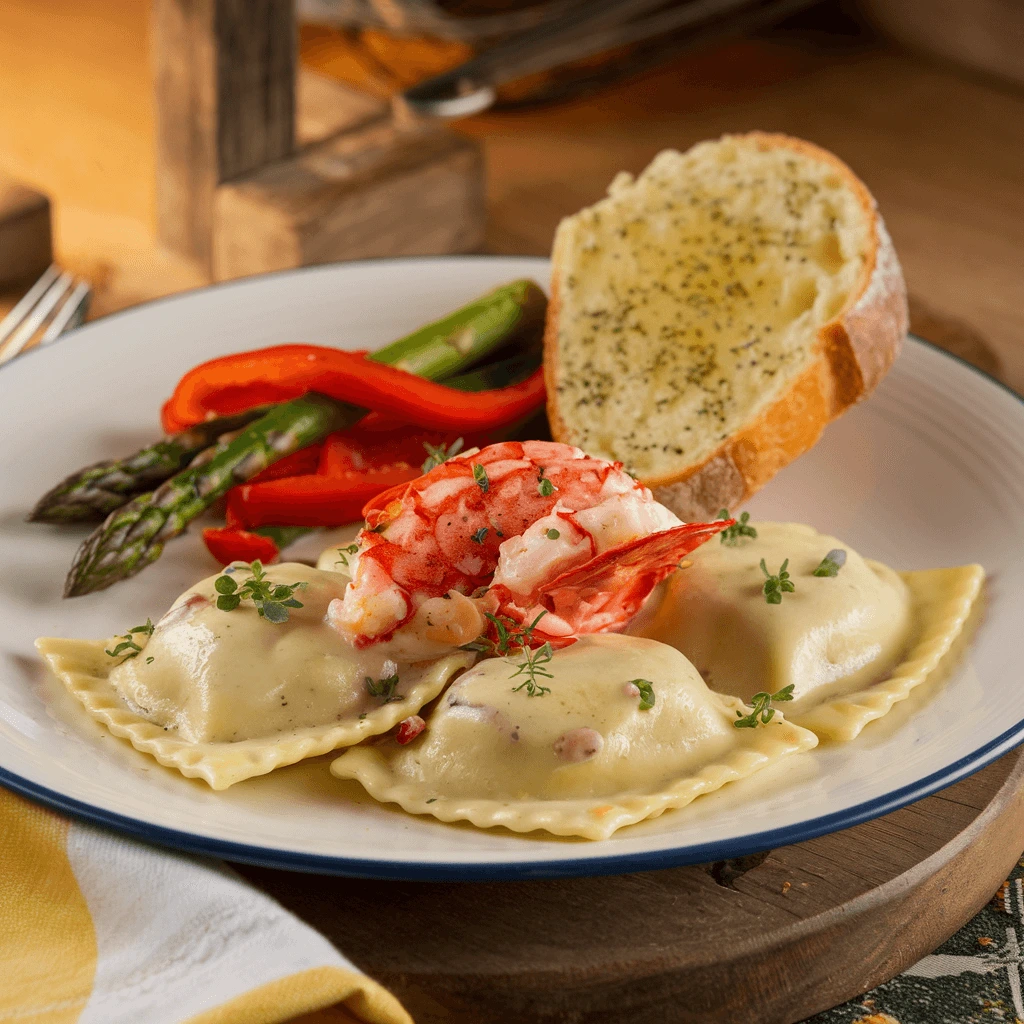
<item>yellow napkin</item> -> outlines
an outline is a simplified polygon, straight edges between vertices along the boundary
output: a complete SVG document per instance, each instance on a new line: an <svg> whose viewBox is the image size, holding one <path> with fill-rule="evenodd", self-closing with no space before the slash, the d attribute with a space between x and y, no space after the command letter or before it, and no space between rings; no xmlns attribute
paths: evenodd
<svg viewBox="0 0 1024 1024"><path fill-rule="evenodd" d="M0 789L0 1022L39 1024L272 1024L337 1004L364 1024L412 1024L411 1018L392 995L346 960L326 939L222 865L158 849L59 816Z"/></svg>

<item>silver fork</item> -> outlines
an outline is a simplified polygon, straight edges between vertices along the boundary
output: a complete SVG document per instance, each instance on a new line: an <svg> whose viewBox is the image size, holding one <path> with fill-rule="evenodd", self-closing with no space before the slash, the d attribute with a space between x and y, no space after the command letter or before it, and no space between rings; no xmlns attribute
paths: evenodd
<svg viewBox="0 0 1024 1024"><path fill-rule="evenodd" d="M71 274L52 264L33 285L0 323L0 365L16 357L26 349L42 329L42 335L37 342L37 348L49 344L68 331L84 322L92 292L91 286L85 281L76 282Z"/></svg>

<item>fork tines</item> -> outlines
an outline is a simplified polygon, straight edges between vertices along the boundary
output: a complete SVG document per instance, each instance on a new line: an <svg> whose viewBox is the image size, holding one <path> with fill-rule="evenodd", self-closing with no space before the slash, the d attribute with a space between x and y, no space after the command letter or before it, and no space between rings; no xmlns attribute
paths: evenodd
<svg viewBox="0 0 1024 1024"><path fill-rule="evenodd" d="M53 264L42 275L0 323L0 365L17 356L30 346L42 329L37 345L46 345L84 321L91 295L91 286L82 280L76 284L72 275Z"/></svg>

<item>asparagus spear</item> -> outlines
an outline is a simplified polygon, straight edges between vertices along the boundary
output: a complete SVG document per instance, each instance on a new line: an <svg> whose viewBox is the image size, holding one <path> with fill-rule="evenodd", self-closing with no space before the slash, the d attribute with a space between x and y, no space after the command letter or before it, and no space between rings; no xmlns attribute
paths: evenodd
<svg viewBox="0 0 1024 1024"><path fill-rule="evenodd" d="M110 514L80 547L65 584L65 597L81 596L135 575L159 557L166 542L182 533L191 522L231 487L246 480L279 459L359 420L367 411L311 394L276 406L225 443L216 445L197 456L188 468L169 479L154 492L141 494ZM430 379L441 379L473 365L493 350L540 329L546 304L545 296L534 283L523 280L503 286L445 318L425 326L370 356L374 360L401 366Z"/></svg>
<svg viewBox="0 0 1024 1024"><path fill-rule="evenodd" d="M86 467L65 479L41 498L28 517L28 521L60 524L100 521L132 497L147 492L189 465L193 458L222 436L251 422L267 410L263 408L201 424L153 444L126 458L109 460ZM540 341L538 327L542 321L546 303L543 293L531 281L521 280L509 284L416 331L373 357L438 381L472 363L476 355L517 338Z"/></svg>
<svg viewBox="0 0 1024 1024"><path fill-rule="evenodd" d="M26 521L58 524L100 521L135 495L147 492L190 464L197 455L225 436L231 434L264 414L268 408L260 407L232 416L213 419L163 439L125 458L103 461L89 466L71 475L40 498Z"/></svg>
<svg viewBox="0 0 1024 1024"><path fill-rule="evenodd" d="M465 392L479 392L501 388L523 381L540 366L542 357L539 349L518 354L503 360L485 363L457 376L445 379L445 385Z"/></svg>
<svg viewBox="0 0 1024 1024"><path fill-rule="evenodd" d="M543 326L547 303L546 296L534 282L523 278L498 288L439 320L425 326L369 357L432 380L443 380L466 369L486 355L513 342L535 343Z"/></svg>
<svg viewBox="0 0 1024 1024"><path fill-rule="evenodd" d="M139 495L109 515L79 549L66 582L65 595L69 598L105 588L113 583L136 574L160 556L166 541L182 533L190 522L233 485L246 480L276 460L352 423L354 411L322 396L311 394L277 406L229 440L213 446L212 454L166 481L154 492Z"/></svg>

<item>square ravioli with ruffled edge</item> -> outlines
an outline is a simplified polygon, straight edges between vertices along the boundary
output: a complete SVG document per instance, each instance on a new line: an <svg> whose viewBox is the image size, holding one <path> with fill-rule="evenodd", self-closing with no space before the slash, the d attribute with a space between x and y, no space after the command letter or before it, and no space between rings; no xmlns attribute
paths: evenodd
<svg viewBox="0 0 1024 1024"><path fill-rule="evenodd" d="M447 821L466 820L479 827L503 826L519 833L543 829L557 835L604 839L621 827L686 805L701 795L748 776L787 755L810 749L818 743L813 733L787 722L781 713L756 728L734 728L742 702L711 692L690 663L675 649L649 640L611 634L584 636L570 646L484 660L456 680L430 713L424 733L403 746L390 736L344 752L330 767L336 777L357 780L375 799Z"/></svg>
<svg viewBox="0 0 1024 1024"><path fill-rule="evenodd" d="M755 522L729 531L689 556L689 567L671 578L662 598L630 625L630 631L674 646L690 659L712 689L750 702L758 692L774 694L791 687L784 706L788 719L816 733L822 740L845 741L855 738L870 721L881 717L930 677L960 635L982 590L984 571L979 565L901 572L862 557L843 542L801 523Z"/></svg>
<svg viewBox="0 0 1024 1024"><path fill-rule="evenodd" d="M205 781L216 790L312 756L323 754L387 731L437 696L454 675L474 662L472 653L456 652L429 662L395 664L384 649L357 650L326 623L326 607L343 592L349 578L290 562L261 569L272 593L289 588L298 607L289 607L284 621L272 621L249 599L226 611L216 605L228 587L216 583L226 575L238 581L234 593L238 593L251 569L237 564L233 572L206 579L187 591L155 625L107 642L44 638L36 643L51 668L92 717L164 765Z"/></svg>

